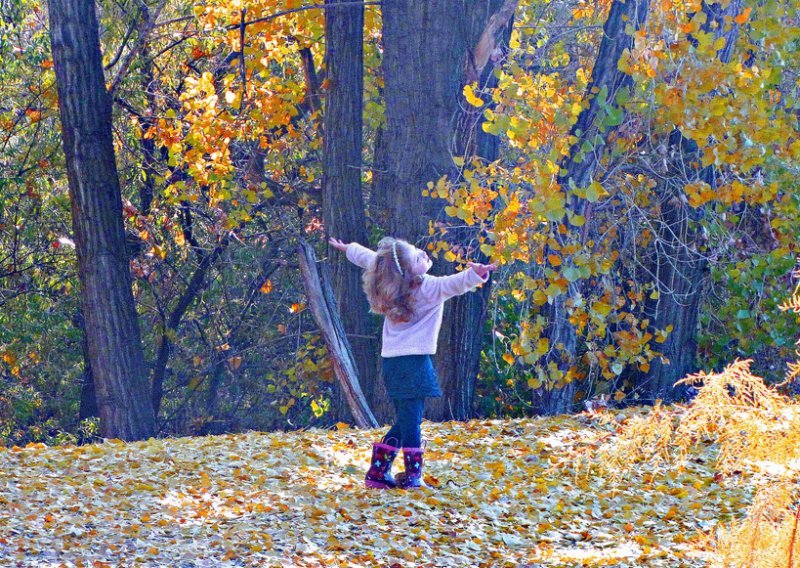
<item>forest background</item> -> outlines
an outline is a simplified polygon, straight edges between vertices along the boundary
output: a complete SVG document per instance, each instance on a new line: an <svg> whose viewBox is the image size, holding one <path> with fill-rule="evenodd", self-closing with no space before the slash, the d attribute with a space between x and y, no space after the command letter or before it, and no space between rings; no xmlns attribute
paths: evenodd
<svg viewBox="0 0 800 568"><path fill-rule="evenodd" d="M796 1L563 0L386 2L216 1L199 2L106 0L94 4L98 26L60 1L12 0L0 8L0 442L14 444L302 428L354 422L306 299L298 267L298 243L305 238L326 258L366 399L381 424L391 418L379 375L379 319L369 314L356 268L326 249L326 235L373 246L382 235L403 237L433 253L435 274L452 273L470 259L500 263L490 285L448 303L436 363L445 396L426 409L431 420L526 416L577 411L602 395L619 406L680 399L691 393L674 383L696 369L718 369L738 357L753 358L753 370L771 382L783 380L798 332L798 318L777 308L791 292L800 206L796 185L800 155L800 17ZM90 170L110 197L90 213L69 190L68 177L86 175L86 154L69 149L83 123L114 159ZM97 289L127 293L133 309L116 309L110 300L81 298L82 285L115 263L126 268ZM99 35L102 59L92 68L91 42L62 41L77 32ZM91 257L115 262L78 262L85 243L108 246Z"/></svg>

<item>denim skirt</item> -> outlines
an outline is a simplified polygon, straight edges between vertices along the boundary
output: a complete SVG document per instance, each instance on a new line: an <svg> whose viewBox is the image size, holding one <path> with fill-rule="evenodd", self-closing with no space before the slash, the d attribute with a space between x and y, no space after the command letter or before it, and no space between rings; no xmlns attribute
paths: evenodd
<svg viewBox="0 0 800 568"><path fill-rule="evenodd" d="M437 377L430 355L407 355L395 357L382 357L382 373L388 396L392 399L438 397L442 396Z"/></svg>

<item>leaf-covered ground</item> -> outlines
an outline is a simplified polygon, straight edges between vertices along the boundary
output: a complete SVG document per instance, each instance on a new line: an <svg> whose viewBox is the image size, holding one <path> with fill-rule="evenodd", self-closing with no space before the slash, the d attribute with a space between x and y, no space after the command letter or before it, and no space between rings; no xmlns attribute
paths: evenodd
<svg viewBox="0 0 800 568"><path fill-rule="evenodd" d="M751 488L735 481L715 481L711 454L691 456L685 467L654 476L644 468L617 483L601 476L578 479L567 470L552 471L549 465L600 431L612 432L626 416L644 410L628 410L607 421L588 416L423 425L423 433L429 440L427 480L438 487L414 492L366 490L362 484L371 442L380 433L350 429L154 440L129 444L117 441L82 447L36 447L0 449L0 564L26 566L168 565L173 566L457 566L706 566L711 558L703 552L718 523L743 515Z"/></svg>

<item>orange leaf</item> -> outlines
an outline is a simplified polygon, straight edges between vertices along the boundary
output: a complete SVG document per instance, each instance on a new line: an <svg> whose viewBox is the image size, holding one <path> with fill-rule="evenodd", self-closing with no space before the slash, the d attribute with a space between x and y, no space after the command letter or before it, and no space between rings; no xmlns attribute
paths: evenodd
<svg viewBox="0 0 800 568"><path fill-rule="evenodd" d="M747 22L751 13L752 9L751 7L747 7L739 14L734 18L735 23L742 25Z"/></svg>

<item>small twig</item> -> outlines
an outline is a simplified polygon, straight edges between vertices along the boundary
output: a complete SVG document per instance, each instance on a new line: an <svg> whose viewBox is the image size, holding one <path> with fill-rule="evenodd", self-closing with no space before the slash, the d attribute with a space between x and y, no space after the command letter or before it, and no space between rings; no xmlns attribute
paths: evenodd
<svg viewBox="0 0 800 568"><path fill-rule="evenodd" d="M132 21L125 36L120 45L114 57L104 68L106 70L110 69L114 67L121 57L128 42L131 36L136 28L138 24L138 19L142 12L141 8L137 13L136 17Z"/></svg>

